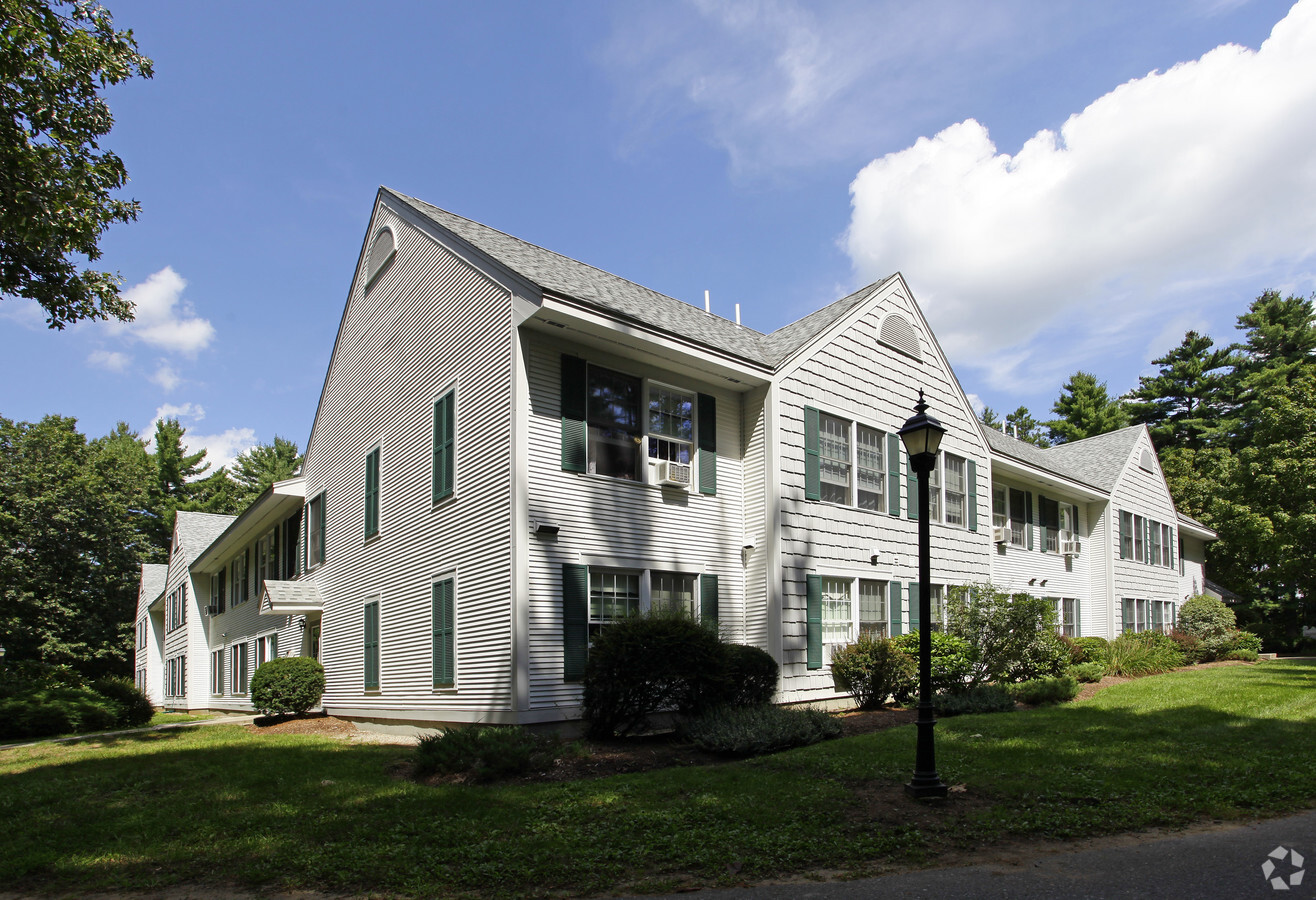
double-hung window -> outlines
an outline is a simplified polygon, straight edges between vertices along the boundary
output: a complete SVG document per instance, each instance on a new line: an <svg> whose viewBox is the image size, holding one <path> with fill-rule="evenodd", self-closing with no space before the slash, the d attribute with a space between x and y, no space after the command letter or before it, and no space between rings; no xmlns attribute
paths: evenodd
<svg viewBox="0 0 1316 900"><path fill-rule="evenodd" d="M636 481L642 480L642 453L643 425L640 412L641 406L642 382L640 378L591 365L588 369L587 408L587 438L588 472Z"/></svg>
<svg viewBox="0 0 1316 900"><path fill-rule="evenodd" d="M696 593L696 576L692 574L654 571L650 573L650 604L653 609L678 610L693 618L697 618Z"/></svg>
<svg viewBox="0 0 1316 900"><path fill-rule="evenodd" d="M951 525L962 526L966 524L967 483L966 478L966 459L947 453L944 458L945 523Z"/></svg>
<svg viewBox="0 0 1316 900"><path fill-rule="evenodd" d="M380 689L380 649L381 645L380 624L380 603L378 599L365 602L363 608L363 689L371 691Z"/></svg>
<svg viewBox="0 0 1316 900"><path fill-rule="evenodd" d="M1078 637L1077 630L1076 608L1077 600L1072 598L1060 598L1058 602L1058 622L1060 634L1067 637Z"/></svg>
<svg viewBox="0 0 1316 900"><path fill-rule="evenodd" d="M859 582L859 633L882 637L888 636L887 592L888 586L886 582L862 579Z"/></svg>
<svg viewBox="0 0 1316 900"><path fill-rule="evenodd" d="M1173 566L1172 554L1172 550L1174 543L1173 531L1170 525L1161 525L1162 532L1161 549L1161 556L1160 565L1168 568Z"/></svg>
<svg viewBox="0 0 1316 900"><path fill-rule="evenodd" d="M308 532L308 569L316 567L324 563L326 555L326 537L325 533L326 517L326 496L324 491L311 499L307 509Z"/></svg>
<svg viewBox="0 0 1316 900"><path fill-rule="evenodd" d="M942 482L941 473L943 458L943 454L937 453L934 464L928 476L929 510L929 522L942 522Z"/></svg>
<svg viewBox="0 0 1316 900"><path fill-rule="evenodd" d="M648 458L655 461L665 461L689 465L693 457L695 394L657 384L651 384L649 390L648 431Z"/></svg>
<svg viewBox="0 0 1316 900"><path fill-rule="evenodd" d="M931 585L929 599L930 631L942 631L944 623L944 585Z"/></svg>
<svg viewBox="0 0 1316 900"><path fill-rule="evenodd" d="M1009 504L1009 543L1014 546L1025 547L1027 542L1028 496L1025 491L1008 488Z"/></svg>
<svg viewBox="0 0 1316 900"><path fill-rule="evenodd" d="M1134 559L1138 562L1143 562L1147 560L1147 554L1146 541L1147 537L1146 520L1141 516L1134 514L1133 521Z"/></svg>
<svg viewBox="0 0 1316 900"><path fill-rule="evenodd" d="M255 643L256 655L256 670L266 662L277 657L277 634L270 634L256 639Z"/></svg>
<svg viewBox="0 0 1316 900"><path fill-rule="evenodd" d="M589 575L589 636L591 640L608 625L636 614L640 611L640 573L633 571L591 569Z"/></svg>
<svg viewBox="0 0 1316 900"><path fill-rule="evenodd" d="M246 642L242 642L233 645L230 649L230 667L231 693L235 695L243 695L247 694L248 674L248 646Z"/></svg>
<svg viewBox="0 0 1316 900"><path fill-rule="evenodd" d="M822 582L822 643L827 644L847 644L852 638L853 611L852 604L852 579L823 577Z"/></svg>
<svg viewBox="0 0 1316 900"><path fill-rule="evenodd" d="M215 695L223 695L225 682L224 675L224 652L222 649L211 652L211 673L212 677L211 688L211 693Z"/></svg>
<svg viewBox="0 0 1316 900"><path fill-rule="evenodd" d="M821 500L848 505L851 499L850 422L825 414L819 414L819 447L821 495Z"/></svg>
<svg viewBox="0 0 1316 900"><path fill-rule="evenodd" d="M886 512L885 487L887 475L885 467L885 437L883 433L875 429L862 425L856 425L856 460L857 504L859 508Z"/></svg>
<svg viewBox="0 0 1316 900"><path fill-rule="evenodd" d="M455 618L454 579L450 577L431 582L432 624L432 687L437 688L452 688L455 683Z"/></svg>

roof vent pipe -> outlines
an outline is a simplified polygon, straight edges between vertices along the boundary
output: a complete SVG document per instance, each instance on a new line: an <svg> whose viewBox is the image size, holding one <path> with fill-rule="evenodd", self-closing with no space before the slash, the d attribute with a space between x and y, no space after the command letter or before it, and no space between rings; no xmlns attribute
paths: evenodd
<svg viewBox="0 0 1316 900"><path fill-rule="evenodd" d="M741 324L740 305L739 303L735 303L735 322L738 326Z"/></svg>
<svg viewBox="0 0 1316 900"><path fill-rule="evenodd" d="M705 312L711 314L711 305L710 292L709 290L705 290Z"/></svg>

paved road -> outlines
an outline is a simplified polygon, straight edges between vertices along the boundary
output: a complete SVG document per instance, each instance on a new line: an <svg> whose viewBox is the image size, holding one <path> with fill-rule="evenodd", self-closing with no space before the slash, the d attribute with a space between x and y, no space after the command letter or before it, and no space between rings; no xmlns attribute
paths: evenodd
<svg viewBox="0 0 1316 900"><path fill-rule="evenodd" d="M1316 810L1243 826L1225 827L1154 839L1129 836L1112 839L1095 848L1065 852L1024 850L1007 854L1011 862L917 871L846 882L781 884L670 895L666 900L859 900L863 898L982 898L1100 900L1111 898L1155 898L1161 900L1277 898L1316 898ZM1301 868L1295 868L1291 854L1275 861L1271 877L1282 879L1288 890L1275 889L1263 874L1263 863L1280 847L1301 855Z"/></svg>

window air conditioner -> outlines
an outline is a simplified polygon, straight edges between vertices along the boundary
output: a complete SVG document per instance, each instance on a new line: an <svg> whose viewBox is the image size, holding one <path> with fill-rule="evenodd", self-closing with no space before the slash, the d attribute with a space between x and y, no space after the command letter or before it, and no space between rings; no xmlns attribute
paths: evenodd
<svg viewBox="0 0 1316 900"><path fill-rule="evenodd" d="M207 615L214 616L218 614L218 606L213 604L207 606L206 609Z"/></svg>
<svg viewBox="0 0 1316 900"><path fill-rule="evenodd" d="M657 462L657 480L660 484L686 486L690 485L691 473L691 468L689 464L662 460Z"/></svg>
<svg viewBox="0 0 1316 900"><path fill-rule="evenodd" d="M993 539L994 543L1001 544L1009 543L1009 531L1007 527L993 527Z"/></svg>
<svg viewBox="0 0 1316 900"><path fill-rule="evenodd" d="M1081 549L1080 542L1075 539L1070 541L1065 541L1061 543L1061 553L1066 556L1073 557L1079 556Z"/></svg>

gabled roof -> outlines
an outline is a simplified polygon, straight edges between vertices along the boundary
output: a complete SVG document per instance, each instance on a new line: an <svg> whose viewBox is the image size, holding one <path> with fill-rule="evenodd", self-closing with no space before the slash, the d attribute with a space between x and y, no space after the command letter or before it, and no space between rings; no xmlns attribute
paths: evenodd
<svg viewBox="0 0 1316 900"><path fill-rule="evenodd" d="M313 581L294 582L265 580L260 609L260 615L292 615L318 612L323 609L323 599L317 583Z"/></svg>
<svg viewBox="0 0 1316 900"><path fill-rule="evenodd" d="M180 552L186 560L193 560L227 529L230 524L235 520L236 516L186 511L177 511L176 516L176 535L179 546L174 548L176 554Z"/></svg>
<svg viewBox="0 0 1316 900"><path fill-rule="evenodd" d="M167 584L168 564L142 564L141 569L140 596L146 599L148 605L163 593Z"/></svg>
<svg viewBox="0 0 1316 900"><path fill-rule="evenodd" d="M613 316L634 321L761 365L773 367L790 357L794 352L861 303L872 291L889 279L864 288L768 335L708 313L697 307L589 265L522 240L387 188L380 189L543 291L592 306Z"/></svg>
<svg viewBox="0 0 1316 900"><path fill-rule="evenodd" d="M1113 490L1144 427L1138 425L1069 443L1043 448L1007 435L994 428L982 426L981 430L992 452L1096 488L1107 494Z"/></svg>

